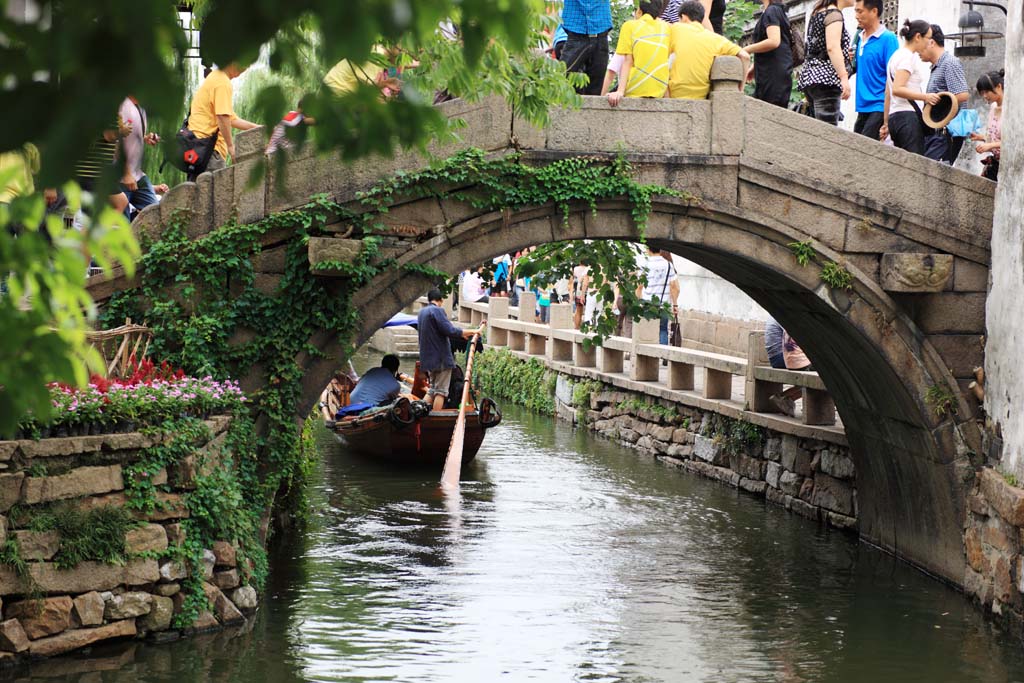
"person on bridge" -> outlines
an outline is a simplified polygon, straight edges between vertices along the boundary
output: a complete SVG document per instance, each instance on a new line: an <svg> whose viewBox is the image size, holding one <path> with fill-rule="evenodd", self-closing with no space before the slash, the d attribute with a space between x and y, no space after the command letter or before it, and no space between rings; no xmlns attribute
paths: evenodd
<svg viewBox="0 0 1024 683"><path fill-rule="evenodd" d="M705 16L702 22L705 28L717 34L723 35L726 0L700 0L705 10ZM667 0L659 17L663 21L672 24L680 22L680 8L683 0Z"/></svg>
<svg viewBox="0 0 1024 683"><path fill-rule="evenodd" d="M857 21L863 33L856 52L857 76L855 103L858 115L854 127L855 132L875 140L880 140L880 131L884 121L884 110L887 78L886 73L889 60L899 47L898 38L881 23L882 0L856 0L855 10Z"/></svg>
<svg viewBox="0 0 1024 683"><path fill-rule="evenodd" d="M576 89L581 95L599 95L608 62L608 33L612 27L611 0L565 0L562 12L562 24L568 36L561 51L559 59L566 64L568 71L582 73L589 77L588 84Z"/></svg>
<svg viewBox="0 0 1024 683"><path fill-rule="evenodd" d="M922 64L920 53L925 50L931 38L931 26L927 21L907 19L899 33L905 44L892 55L887 66L887 86L885 94L882 127L879 132L880 140L890 135L895 146L917 154L924 155L925 126L921 113L921 105L926 104L934 105L939 102L939 94L925 93L921 76Z"/></svg>
<svg viewBox="0 0 1024 683"><path fill-rule="evenodd" d="M402 386L399 380L401 376L399 372L400 360L395 354L387 354L382 359L380 367L374 368L364 374L350 394L350 401L352 405L363 403L373 406L387 405L401 394Z"/></svg>
<svg viewBox="0 0 1024 683"><path fill-rule="evenodd" d="M156 133L147 131L148 120L146 112L134 96L130 95L120 105L118 117L130 126L130 131L122 140L118 150L118 160L122 168L120 187L127 199L129 205L125 212L127 217L131 219L131 208L138 212L159 201L152 184L143 169L143 159L146 145L155 146L161 140Z"/></svg>
<svg viewBox="0 0 1024 683"><path fill-rule="evenodd" d="M999 165L1001 153L1001 122L1003 114L1004 84L1004 70L985 73L978 81L976 86L979 93L991 107L984 134L972 134L971 139L980 143L976 147L976 152L980 154L991 152L990 156L982 160L985 167L982 176L993 181L998 181Z"/></svg>
<svg viewBox="0 0 1024 683"><path fill-rule="evenodd" d="M644 264L646 284L637 289L636 295L645 301L656 303L667 302L671 304L672 317L663 313L660 318L659 335L659 343L667 346L669 338L669 322L677 313L677 301L679 294L679 287L674 266L670 259L664 256L658 247L649 246L646 260Z"/></svg>
<svg viewBox="0 0 1024 683"><path fill-rule="evenodd" d="M931 24L931 39L921 55L922 59L931 64L931 73L927 88L928 93L948 92L954 95L960 107L966 104L969 98L969 88L963 65L956 57L944 49L944 32L938 24ZM959 155L966 138L951 135L947 127L936 131L930 131L925 140L925 156L931 159L940 161L951 166Z"/></svg>
<svg viewBox="0 0 1024 683"><path fill-rule="evenodd" d="M840 116L840 101L849 99L851 91L846 57L850 49L850 37L845 27L842 9L853 6L853 0L818 0L809 19L806 36L806 60L798 79L798 86L809 102L815 119L837 126Z"/></svg>
<svg viewBox="0 0 1024 683"><path fill-rule="evenodd" d="M634 14L634 19L625 22L621 28L615 55L624 56L616 90L608 94L609 105L616 106L625 97L662 98L668 86L669 25L655 18L661 10L661 0L641 0Z"/></svg>
<svg viewBox="0 0 1024 683"><path fill-rule="evenodd" d="M435 288L427 293L428 304L418 312L418 334L420 353L420 368L428 373L430 387L427 394L427 402L432 405L432 410L442 410L448 394L452 371L456 364L449 339L470 339L481 332L487 321L481 322L481 327L476 329L462 330L449 321L441 305L445 299L440 290Z"/></svg>
<svg viewBox="0 0 1024 683"><path fill-rule="evenodd" d="M669 96L673 98L707 100L711 85L710 73L715 58L721 56L739 56L744 74L750 69L750 55L744 49L725 38L705 29L701 23L704 19L705 9L701 2L694 0L686 0L680 7L680 23L671 25L669 43L670 54L675 56L669 71Z"/></svg>
<svg viewBox="0 0 1024 683"><path fill-rule="evenodd" d="M754 98L788 109L792 91L792 30L786 10L781 0L762 0L764 9L753 30L753 43L744 48L749 53L755 55L752 72L747 73L748 80L752 77L755 83Z"/></svg>
<svg viewBox="0 0 1024 683"><path fill-rule="evenodd" d="M235 114L233 107L233 89L231 81L241 75L247 69L235 63L231 63L222 69L215 69L206 77L193 96L188 119L188 129L201 139L216 135L215 149L205 170L213 171L226 167L229 157L234 157L235 151L231 129L248 130L257 127L257 124L242 119Z"/></svg>

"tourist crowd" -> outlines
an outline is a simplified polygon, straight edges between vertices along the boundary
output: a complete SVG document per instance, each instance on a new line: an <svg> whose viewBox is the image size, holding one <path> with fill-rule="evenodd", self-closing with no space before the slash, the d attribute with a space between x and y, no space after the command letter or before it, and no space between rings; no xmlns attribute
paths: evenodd
<svg viewBox="0 0 1024 683"><path fill-rule="evenodd" d="M717 56L739 56L755 98L787 109L794 98L794 69L801 66L795 85L803 100L801 109L818 119L836 126L841 119L840 102L854 96L850 80L855 75L856 132L951 165L968 138L978 143L975 150L984 156L985 177L997 180L1001 143L1003 72L991 72L979 79L975 89L990 105L987 125L979 127L975 111L960 108L969 99L969 88L961 61L946 50L942 27L922 20L906 21L897 36L882 23L883 0L818 0L809 14L805 35L792 27L782 0L762 0L763 9L753 29L751 43L742 48L721 35L725 3L720 0L640 0L632 18L621 26L614 54L609 58L608 36L612 26L610 0L565 0L560 26L553 39L552 54L565 63L569 71L587 74L589 82L578 90L582 94L606 96L613 107L627 97L703 99L709 95L711 65ZM854 7L858 28L853 39L847 31L842 9ZM923 77L926 64L930 65L930 77Z"/></svg>

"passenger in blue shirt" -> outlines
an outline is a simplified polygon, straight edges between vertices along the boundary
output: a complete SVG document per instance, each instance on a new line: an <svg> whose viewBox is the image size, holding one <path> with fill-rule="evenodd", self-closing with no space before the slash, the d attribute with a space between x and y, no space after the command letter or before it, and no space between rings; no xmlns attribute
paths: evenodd
<svg viewBox="0 0 1024 683"><path fill-rule="evenodd" d="M418 330L420 357L420 369L427 372L430 385L427 395L427 400L432 406L432 410L441 410L448 394L452 371L456 364L451 348L451 339L470 339L481 332L486 322L481 323L481 329L463 330L452 324L441 306L444 297L436 287L427 293L428 304L418 312Z"/></svg>
<svg viewBox="0 0 1024 683"><path fill-rule="evenodd" d="M857 48L856 63L856 109L858 113L854 131L878 141L884 120L884 105L887 82L887 66L890 58L899 48L899 42L895 34L885 28L880 19L883 0L857 0L855 7L856 19L863 33Z"/></svg>
<svg viewBox="0 0 1024 683"><path fill-rule="evenodd" d="M587 85L577 89L581 95L600 95L609 57L608 31L612 28L612 20L610 0L565 0L562 13L562 25L568 37L560 53L559 59L566 64L568 71L586 74L590 78Z"/></svg>
<svg viewBox="0 0 1024 683"><path fill-rule="evenodd" d="M350 395L350 404L366 403L375 407L389 403L399 396L401 392L401 385L398 379L400 362L399 358L391 353L382 357L381 366L368 371L358 382Z"/></svg>

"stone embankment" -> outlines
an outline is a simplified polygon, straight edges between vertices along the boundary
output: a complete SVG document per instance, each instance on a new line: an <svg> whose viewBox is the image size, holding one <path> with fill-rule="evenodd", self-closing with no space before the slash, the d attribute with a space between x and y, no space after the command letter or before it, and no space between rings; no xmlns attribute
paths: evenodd
<svg viewBox="0 0 1024 683"><path fill-rule="evenodd" d="M802 516L824 522L841 529L857 530L857 499L854 464L847 446L838 438L828 441L782 433L710 411L604 385L584 384L560 373L556 387L556 414L600 435L654 457L667 465L681 468L746 491Z"/></svg>
<svg viewBox="0 0 1024 683"><path fill-rule="evenodd" d="M200 460L191 455L153 472L139 471L136 467L150 449L172 441L173 434L126 433L29 441L0 441L0 663L10 664L21 658L58 655L111 639L142 638L166 639L183 632L206 630L241 621L257 607L257 591L245 582L250 571L228 538L203 549L202 576L190 586L205 593L205 602L185 590L191 574L184 552L190 508L187 500L199 477L216 465L216 458ZM223 439L231 419L217 416L205 422L214 441ZM134 505L143 489L151 492L153 505ZM133 486L133 477L147 479L144 486Z"/></svg>
<svg viewBox="0 0 1024 683"><path fill-rule="evenodd" d="M967 497L964 542L968 566L966 570L963 584L965 592L977 601L1019 637L1024 637L1024 488L1019 487L1015 479L1006 477L995 469L986 467L979 472L974 489Z"/></svg>

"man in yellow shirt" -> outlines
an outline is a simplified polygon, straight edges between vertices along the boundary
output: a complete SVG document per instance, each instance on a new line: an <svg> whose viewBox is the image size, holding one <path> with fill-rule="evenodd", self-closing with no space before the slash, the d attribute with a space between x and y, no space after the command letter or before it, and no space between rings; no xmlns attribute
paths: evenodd
<svg viewBox="0 0 1024 683"><path fill-rule="evenodd" d="M621 28L616 53L624 56L616 91L609 93L608 98L610 106L617 106L623 97L637 97L660 98L665 95L669 76L669 25L655 18L661 13L662 0L641 0L632 20L625 22Z"/></svg>
<svg viewBox="0 0 1024 683"><path fill-rule="evenodd" d="M719 56L737 56L741 59L744 75L749 69L750 57L747 52L727 39L703 27L705 8L699 0L688 0L680 6L680 22L671 26L669 44L671 53L675 55L669 78L669 96L673 98L694 99L706 99L710 90L710 73L715 58Z"/></svg>
<svg viewBox="0 0 1024 683"><path fill-rule="evenodd" d="M362 64L356 64L347 59L342 59L330 69L323 80L324 85L336 96L341 96L356 90L359 82L378 87L387 96L398 92L401 88L401 80L396 76L389 76L389 70L382 67L371 59ZM383 46L378 45L373 48L373 53L391 60L396 56Z"/></svg>
<svg viewBox="0 0 1024 683"><path fill-rule="evenodd" d="M233 63L223 68L211 71L197 90L191 104L188 127L198 138L207 138L218 132L215 150L206 169L210 171L225 167L229 156L234 157L235 150L232 135L232 129L248 130L258 126L236 116L233 109L233 91L231 81L243 73L246 69Z"/></svg>

